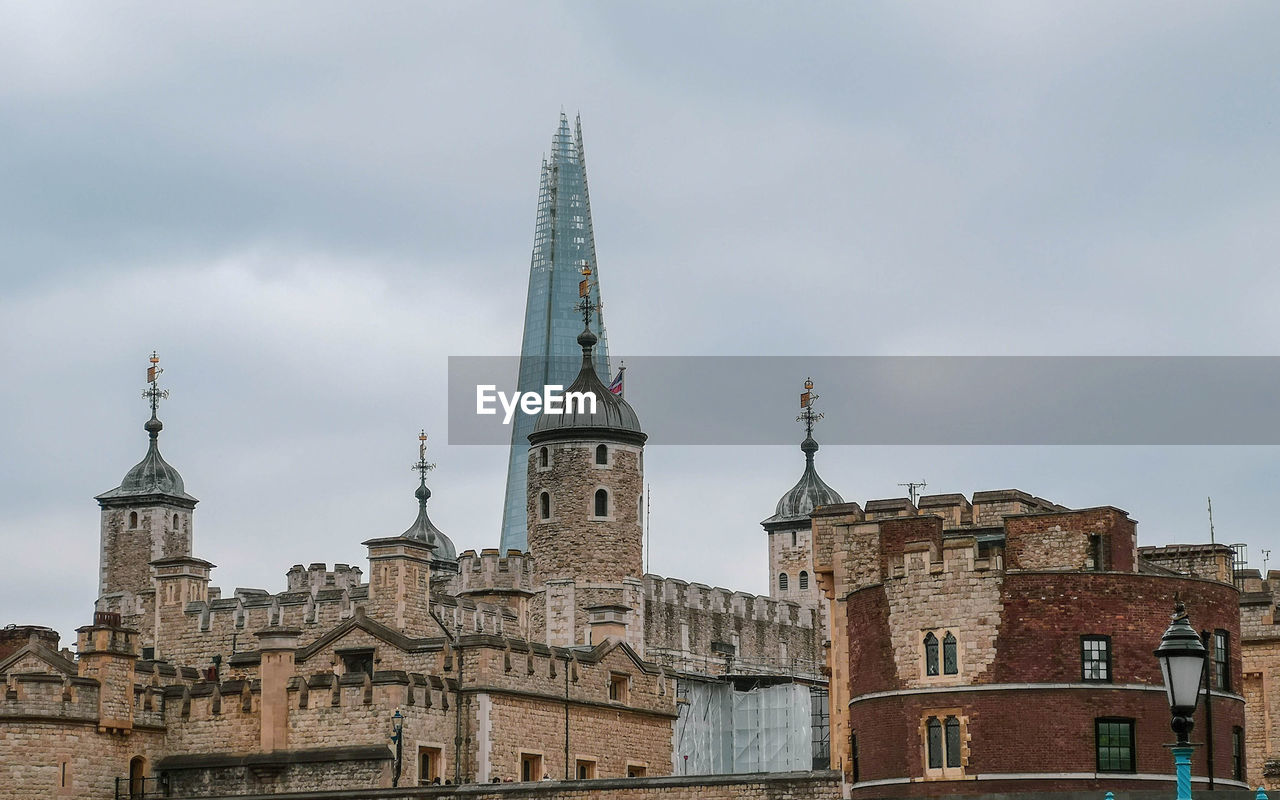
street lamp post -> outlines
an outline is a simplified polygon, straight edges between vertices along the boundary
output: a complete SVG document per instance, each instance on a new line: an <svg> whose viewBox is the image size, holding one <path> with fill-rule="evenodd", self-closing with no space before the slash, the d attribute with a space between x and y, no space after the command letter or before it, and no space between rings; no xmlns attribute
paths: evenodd
<svg viewBox="0 0 1280 800"><path fill-rule="evenodd" d="M1177 736L1177 742L1171 748L1175 761L1177 780L1177 800L1191 800L1191 757L1193 749L1189 736L1194 725L1193 716L1198 702L1206 651L1198 635L1188 620L1184 604L1176 599L1173 618L1154 653L1160 663L1172 716L1172 728Z"/></svg>
<svg viewBox="0 0 1280 800"><path fill-rule="evenodd" d="M403 716L398 708L392 718L392 723L393 733L391 737L395 744L395 755L393 777L393 787L398 787L402 769L402 746Z"/></svg>

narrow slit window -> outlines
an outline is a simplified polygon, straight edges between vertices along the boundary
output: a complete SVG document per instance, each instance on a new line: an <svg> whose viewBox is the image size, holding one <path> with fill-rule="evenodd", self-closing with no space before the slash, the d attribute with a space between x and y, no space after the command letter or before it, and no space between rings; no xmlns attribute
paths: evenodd
<svg viewBox="0 0 1280 800"><path fill-rule="evenodd" d="M595 517L608 517L608 492L604 489L598 489L595 493L594 501Z"/></svg>
<svg viewBox="0 0 1280 800"><path fill-rule="evenodd" d="M540 518L543 520L547 520L551 517L550 508L550 498L548 493L544 491L539 495L540 513Z"/></svg>

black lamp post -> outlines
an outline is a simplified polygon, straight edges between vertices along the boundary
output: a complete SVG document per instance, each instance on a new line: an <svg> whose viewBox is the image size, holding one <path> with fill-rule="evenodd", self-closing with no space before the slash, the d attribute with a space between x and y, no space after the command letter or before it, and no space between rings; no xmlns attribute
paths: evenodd
<svg viewBox="0 0 1280 800"><path fill-rule="evenodd" d="M1160 663L1172 716L1172 728L1177 736L1177 743L1172 747L1177 775L1177 800L1191 800L1190 761L1192 750L1189 735L1194 725L1193 718L1201 689L1206 650L1199 636L1188 620L1184 604L1176 599L1173 618L1154 653Z"/></svg>
<svg viewBox="0 0 1280 800"><path fill-rule="evenodd" d="M393 716L392 721L393 733L391 738L395 743L395 757L393 777L393 787L398 787L400 777L402 768L402 744L403 716L398 708Z"/></svg>

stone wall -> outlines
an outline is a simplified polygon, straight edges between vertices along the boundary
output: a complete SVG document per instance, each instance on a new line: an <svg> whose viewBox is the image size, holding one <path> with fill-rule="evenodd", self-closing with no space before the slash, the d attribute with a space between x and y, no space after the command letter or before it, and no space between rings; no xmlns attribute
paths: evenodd
<svg viewBox="0 0 1280 800"><path fill-rule="evenodd" d="M415 798L432 798L466 800L515 800L519 798L536 798L540 800L700 800L837 800L841 797L840 776L833 772L800 772L796 773L759 773L722 776L685 776L630 778L614 778L580 781L549 781L533 783L479 784L461 786L415 787L395 789L367 790L318 794L285 795L291 800L409 800ZM273 795L237 796L235 800L267 800L281 796Z"/></svg>
<svg viewBox="0 0 1280 800"><path fill-rule="evenodd" d="M819 678L825 656L817 610L794 603L649 574L645 576L645 627L646 657L677 670L705 674L772 672Z"/></svg>
<svg viewBox="0 0 1280 800"><path fill-rule="evenodd" d="M530 448L528 467L528 540L536 580L589 577L592 583L620 583L624 577L642 576L642 522L639 502L643 488L642 451L641 447L598 441L572 441L545 445L549 453L548 467L540 467L540 447ZM609 491L609 514L602 519L594 516L594 496L599 487ZM542 491L550 495L550 519L542 519L539 506ZM595 464L595 451L600 443L608 446L608 465Z"/></svg>
<svg viewBox="0 0 1280 800"><path fill-rule="evenodd" d="M1138 550L1140 556L1147 561L1183 574L1229 582L1233 581L1233 551L1227 545L1215 544L1175 544L1158 547L1143 547Z"/></svg>
<svg viewBox="0 0 1280 800"><path fill-rule="evenodd" d="M1269 790L1280 791L1280 627L1277 623L1275 586L1280 585L1280 572L1271 571L1265 581L1254 570L1244 573L1245 591L1242 595L1240 608L1242 677L1241 690L1246 700L1246 761L1249 780L1252 785L1265 785Z"/></svg>

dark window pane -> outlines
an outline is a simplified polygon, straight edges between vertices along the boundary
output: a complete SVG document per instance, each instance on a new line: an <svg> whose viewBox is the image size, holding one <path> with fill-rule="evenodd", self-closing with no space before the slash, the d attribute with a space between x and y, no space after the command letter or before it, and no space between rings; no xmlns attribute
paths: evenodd
<svg viewBox="0 0 1280 800"><path fill-rule="evenodd" d="M929 677L938 675L938 640L934 634L931 632L925 636L924 643L926 673Z"/></svg>
<svg viewBox="0 0 1280 800"><path fill-rule="evenodd" d="M1218 629L1214 634L1213 651L1213 684L1216 689L1225 691L1230 689L1229 670L1228 632Z"/></svg>
<svg viewBox="0 0 1280 800"><path fill-rule="evenodd" d="M598 489L595 494L595 516L600 517L604 517L608 515L608 492L604 489Z"/></svg>
<svg viewBox="0 0 1280 800"><path fill-rule="evenodd" d="M958 673L957 652L957 643L955 637L948 631L943 638L943 667L944 673L953 675Z"/></svg>
<svg viewBox="0 0 1280 800"><path fill-rule="evenodd" d="M1099 772L1135 772L1134 753L1133 723L1129 720L1112 720L1100 719L1095 722L1097 759L1097 767Z"/></svg>
<svg viewBox="0 0 1280 800"><path fill-rule="evenodd" d="M1244 780L1243 728L1236 727L1232 729L1232 775L1235 780Z"/></svg>
<svg viewBox="0 0 1280 800"><path fill-rule="evenodd" d="M608 461L608 451L606 445L601 444L596 449L596 464L601 465L607 465Z"/></svg>
<svg viewBox="0 0 1280 800"><path fill-rule="evenodd" d="M933 769L941 768L943 755L942 726L936 717L930 717L927 722L928 758L928 768Z"/></svg>
<svg viewBox="0 0 1280 800"><path fill-rule="evenodd" d="M948 717L945 724L946 752L946 764L948 768L961 767L960 724L956 717Z"/></svg>

